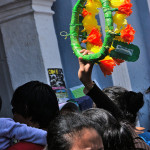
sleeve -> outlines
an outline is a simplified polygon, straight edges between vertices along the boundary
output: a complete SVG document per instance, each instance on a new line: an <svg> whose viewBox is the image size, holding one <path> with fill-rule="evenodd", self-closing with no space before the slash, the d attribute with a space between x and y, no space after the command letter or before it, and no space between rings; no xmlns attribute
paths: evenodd
<svg viewBox="0 0 150 150"><path fill-rule="evenodd" d="M111 101L111 100L106 94L101 91L99 87L95 84L94 84L93 88L89 91L88 91L87 95L91 97L95 104L96 104L97 108L101 108L106 110L110 112L117 120L123 119L123 115L121 111L113 101Z"/></svg>
<svg viewBox="0 0 150 150"><path fill-rule="evenodd" d="M6 118L0 118L0 129L4 129L2 130L0 130L0 135L10 139L13 138L17 139L18 140L22 140L28 142L34 143L36 144L45 145L47 144L46 140L47 132L43 130L31 127L28 127L27 125L14 122L12 119Z"/></svg>

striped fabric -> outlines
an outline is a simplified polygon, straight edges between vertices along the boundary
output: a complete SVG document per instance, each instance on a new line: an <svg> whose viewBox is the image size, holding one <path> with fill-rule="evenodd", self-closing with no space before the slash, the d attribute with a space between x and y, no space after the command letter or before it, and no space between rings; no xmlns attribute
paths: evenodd
<svg viewBox="0 0 150 150"><path fill-rule="evenodd" d="M138 136L138 135L134 130L130 128L130 129L132 133L133 139L134 139L135 147L136 148L140 150L150 150L150 147L146 144L144 140Z"/></svg>

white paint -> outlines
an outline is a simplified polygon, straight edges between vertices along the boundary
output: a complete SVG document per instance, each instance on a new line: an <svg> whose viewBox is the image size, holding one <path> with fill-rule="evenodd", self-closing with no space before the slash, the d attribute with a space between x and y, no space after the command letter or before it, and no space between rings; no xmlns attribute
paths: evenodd
<svg viewBox="0 0 150 150"><path fill-rule="evenodd" d="M115 66L114 70L112 74L113 84L115 86L120 86L125 88L130 91L132 90L131 86L130 79L127 66L126 62L123 63L119 65L121 66Z"/></svg>
<svg viewBox="0 0 150 150"><path fill-rule="evenodd" d="M54 14L54 13L51 9L52 6L54 1L56 0L41 0L43 1L39 0L32 0L32 8L34 11L34 12L42 14L44 13L49 14Z"/></svg>
<svg viewBox="0 0 150 150"><path fill-rule="evenodd" d="M105 36L105 21L104 14L102 9L100 9L99 13L100 23L101 25L101 29L103 37Z"/></svg>
<svg viewBox="0 0 150 150"><path fill-rule="evenodd" d="M34 18L33 15L30 15L19 18L17 18L8 22L1 24L1 29L4 43L4 47L6 55L9 71L10 76L13 89L15 89L19 86L31 80L39 80L45 82L46 82L46 77L44 68L43 59L41 55L40 47L37 33L34 22Z"/></svg>
<svg viewBox="0 0 150 150"><path fill-rule="evenodd" d="M55 13L51 9L54 0L42 0L44 1L38 0L23 0L21 1L16 1L3 6L0 10L0 19L2 34L4 42L4 46L6 54L9 71L13 89L16 89L20 85L31 80L39 80L46 83L49 83L49 79L47 69L50 68L62 68L60 57L57 40L54 27L52 15Z"/></svg>
<svg viewBox="0 0 150 150"><path fill-rule="evenodd" d="M0 23L8 22L10 20L26 15L33 12L33 10L31 6L31 1L27 0L22 0L24 1L16 1L12 3L8 4L10 5L5 5L0 7ZM1 1L0 4L1 6Z"/></svg>
<svg viewBox="0 0 150 150"><path fill-rule="evenodd" d="M149 9L149 13L150 11L150 0L147 0L148 5Z"/></svg>
<svg viewBox="0 0 150 150"><path fill-rule="evenodd" d="M11 110L7 108L9 107L10 109L10 100L12 96L12 90L13 92L11 84L10 79L7 62L4 50L4 47L2 37L0 32L0 95L2 99L2 109L0 113L0 117L5 117L3 116L7 117L11 116Z"/></svg>
<svg viewBox="0 0 150 150"><path fill-rule="evenodd" d="M47 83L49 83L49 77L47 71L48 68L62 68L61 60L59 51L58 44L54 27L53 19L52 16L54 13L51 9L52 2L51 2L48 0L46 0L42 1L43 6L38 8L38 5L42 6L41 5L41 1L39 0L32 0L34 1L33 6L34 9L36 6L36 12L34 13L34 17L39 39L40 47L42 54L45 70L47 79ZM47 11L48 10L50 11Z"/></svg>
<svg viewBox="0 0 150 150"><path fill-rule="evenodd" d="M0 6L6 5L10 4L16 0L1 0L0 2Z"/></svg>
<svg viewBox="0 0 150 150"><path fill-rule="evenodd" d="M6 116L10 116L10 109L7 110L6 108L10 108L10 100L14 89L23 84L32 80L38 80L47 83L49 83L48 71L46 70L49 68L62 68L58 46L57 40L54 27L52 15L55 13L51 9L54 0L33 0L9 1L5 0L5 4L3 0L0 3L0 24L2 35L0 42L4 43L3 50L5 55L0 60L0 65L1 69L0 76L1 74L0 81L0 88L4 87L0 93L5 101L6 102L2 109L4 113L7 112ZM1 92L5 90L7 92Z"/></svg>

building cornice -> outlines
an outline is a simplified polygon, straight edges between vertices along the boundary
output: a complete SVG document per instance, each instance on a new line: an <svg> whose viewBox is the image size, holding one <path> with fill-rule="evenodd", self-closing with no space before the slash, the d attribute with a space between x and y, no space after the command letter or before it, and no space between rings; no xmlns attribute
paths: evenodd
<svg viewBox="0 0 150 150"><path fill-rule="evenodd" d="M14 0L1 0L0 3L0 7L6 5L10 4L16 1Z"/></svg>
<svg viewBox="0 0 150 150"><path fill-rule="evenodd" d="M51 10L52 5L55 0L6 0L2 0L2 3L0 0L0 24L8 21L18 17L23 16L30 13L38 13L52 15L55 13Z"/></svg>
<svg viewBox="0 0 150 150"><path fill-rule="evenodd" d="M57 1L55 0L32 0L32 10L33 8L34 12L39 13L41 13L53 15L54 13L55 12L51 10L51 8L53 4L54 1Z"/></svg>

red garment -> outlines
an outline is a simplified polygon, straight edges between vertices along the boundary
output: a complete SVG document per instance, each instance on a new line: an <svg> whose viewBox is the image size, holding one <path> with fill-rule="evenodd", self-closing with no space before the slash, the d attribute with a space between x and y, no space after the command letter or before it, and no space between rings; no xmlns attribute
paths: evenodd
<svg viewBox="0 0 150 150"><path fill-rule="evenodd" d="M44 148L45 147L40 145L27 142L18 142L20 143L15 144L7 149L8 150L43 150Z"/></svg>

